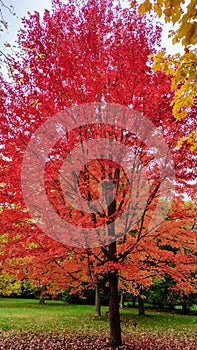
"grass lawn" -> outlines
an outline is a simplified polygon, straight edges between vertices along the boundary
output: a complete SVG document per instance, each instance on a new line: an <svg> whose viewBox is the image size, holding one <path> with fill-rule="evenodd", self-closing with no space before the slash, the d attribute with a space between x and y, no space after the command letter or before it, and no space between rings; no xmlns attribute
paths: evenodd
<svg viewBox="0 0 197 350"><path fill-rule="evenodd" d="M56 331L61 332L67 330L82 335L88 334L92 335L103 334L107 336L109 331L109 320L104 316L107 308L103 306L102 310L103 316L99 318L94 317L94 306L86 306L65 304L57 301L47 301L45 305L39 305L37 300L14 299L2 298L0 301L0 330L4 331L11 330L19 330L36 332L49 331ZM152 332L156 334L171 333L178 335L185 334L193 336L197 333L197 316L184 316L176 314L164 313L149 311L146 312L146 316L137 316L137 309L122 309L121 314L123 335L135 332ZM133 322L137 322L137 327L134 329Z"/></svg>

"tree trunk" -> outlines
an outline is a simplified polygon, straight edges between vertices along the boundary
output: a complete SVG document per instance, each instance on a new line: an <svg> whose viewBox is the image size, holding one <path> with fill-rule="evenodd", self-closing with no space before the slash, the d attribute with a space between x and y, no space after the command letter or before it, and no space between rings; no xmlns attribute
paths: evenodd
<svg viewBox="0 0 197 350"><path fill-rule="evenodd" d="M142 296L138 296L138 314L142 316L145 315L144 303L143 298L140 297Z"/></svg>
<svg viewBox="0 0 197 350"><path fill-rule="evenodd" d="M116 268L112 269L109 273L109 310L110 332L110 340L111 346L121 346L122 342L120 322L119 300L118 285L118 271ZM117 262L116 249L116 241L115 223L113 220L108 226L108 233L111 242L108 247L108 262ZM114 199L113 190L110 194L108 190L107 197L107 203L110 203L108 207L108 216L109 218L116 213L116 200ZM120 169L116 169L114 176L114 181L118 180L120 176ZM113 174L109 172L109 177Z"/></svg>
<svg viewBox="0 0 197 350"><path fill-rule="evenodd" d="M113 346L118 346L122 345L121 331L120 322L119 301L118 286L118 271L116 270L112 272L109 272L109 309L110 331L110 344ZM115 261L116 257L116 242L114 242L109 245L110 260Z"/></svg>
<svg viewBox="0 0 197 350"><path fill-rule="evenodd" d="M136 296L132 295L132 307L135 308L136 306Z"/></svg>
<svg viewBox="0 0 197 350"><path fill-rule="evenodd" d="M99 283L96 283L95 292L95 316L96 316L100 317L101 315L101 311L100 296L100 290Z"/></svg>
<svg viewBox="0 0 197 350"><path fill-rule="evenodd" d="M121 293L120 302L120 308L124 308L124 307L125 293Z"/></svg>
<svg viewBox="0 0 197 350"><path fill-rule="evenodd" d="M40 295L39 302L39 304L44 305L45 303L45 296L43 290Z"/></svg>
<svg viewBox="0 0 197 350"><path fill-rule="evenodd" d="M184 315L188 315L189 314L189 310L188 303L185 297L182 302L182 312Z"/></svg>

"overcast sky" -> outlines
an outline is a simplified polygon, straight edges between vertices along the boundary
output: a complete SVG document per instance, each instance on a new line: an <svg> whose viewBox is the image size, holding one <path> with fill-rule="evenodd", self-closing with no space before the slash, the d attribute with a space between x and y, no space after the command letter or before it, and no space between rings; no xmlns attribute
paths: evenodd
<svg viewBox="0 0 197 350"><path fill-rule="evenodd" d="M32 13L35 11L37 11L43 14L44 8L51 9L51 0L4 0L4 3L14 6L14 10L18 16L13 16L9 14L8 10L3 8L4 19L8 22L9 26L8 31L3 32L0 37L0 50L5 51L4 43L7 42L13 44L17 37L17 32L21 26L21 22L20 18L26 16L28 11ZM168 30L169 26L165 25L163 32L162 38L162 47L166 47L168 53L172 53L179 52L181 48L179 45L177 47L173 46L168 38ZM66 3L66 0L61 1Z"/></svg>

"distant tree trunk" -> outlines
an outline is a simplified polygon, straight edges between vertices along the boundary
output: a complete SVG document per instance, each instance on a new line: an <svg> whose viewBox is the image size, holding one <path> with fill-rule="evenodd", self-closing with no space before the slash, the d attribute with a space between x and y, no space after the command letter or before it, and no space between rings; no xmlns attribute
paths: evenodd
<svg viewBox="0 0 197 350"><path fill-rule="evenodd" d="M120 322L119 301L118 286L118 271L113 271L115 272L109 272L109 309L110 331L110 342L112 346L118 346L122 345L121 331ZM114 242L109 245L109 248L110 260L115 261L116 257L116 242Z"/></svg>
<svg viewBox="0 0 197 350"><path fill-rule="evenodd" d="M46 289L46 285L42 286L40 286L36 289L35 294L36 298L39 298L39 304L43 305L44 303L45 305L45 296L46 298L45 292L47 288Z"/></svg>
<svg viewBox="0 0 197 350"><path fill-rule="evenodd" d="M135 308L136 306L136 296L132 295L132 307Z"/></svg>
<svg viewBox="0 0 197 350"><path fill-rule="evenodd" d="M125 293L121 293L120 300L120 308L124 308L124 307Z"/></svg>
<svg viewBox="0 0 197 350"><path fill-rule="evenodd" d="M45 296L44 291L41 291L41 293L39 299L39 304L44 305L45 303Z"/></svg>
<svg viewBox="0 0 197 350"><path fill-rule="evenodd" d="M184 296L182 302L182 313L185 315L189 314L188 299L186 296Z"/></svg>
<svg viewBox="0 0 197 350"><path fill-rule="evenodd" d="M144 303L143 298L140 297L142 296L138 296L138 313L140 316L145 315Z"/></svg>
<svg viewBox="0 0 197 350"><path fill-rule="evenodd" d="M95 292L95 316L96 316L100 317L101 315L101 311L100 296L100 290L99 283L96 283Z"/></svg>

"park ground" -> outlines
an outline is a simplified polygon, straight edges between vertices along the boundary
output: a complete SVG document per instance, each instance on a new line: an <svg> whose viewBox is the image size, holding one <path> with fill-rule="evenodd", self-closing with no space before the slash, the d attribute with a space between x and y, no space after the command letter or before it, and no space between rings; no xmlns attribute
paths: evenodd
<svg viewBox="0 0 197 350"><path fill-rule="evenodd" d="M0 303L0 350L38 350L97 349L111 349L108 342L109 332L109 321L105 314L108 308L102 307L102 317L94 317L94 306L65 304L60 301L47 301L45 305L39 305L38 300L22 299L17 299L1 298ZM147 310L145 316L138 316L137 309L124 308L121 312L121 321L124 345L118 349L135 350L193 350L197 350L197 316L193 315L186 316L175 313L171 313Z"/></svg>

